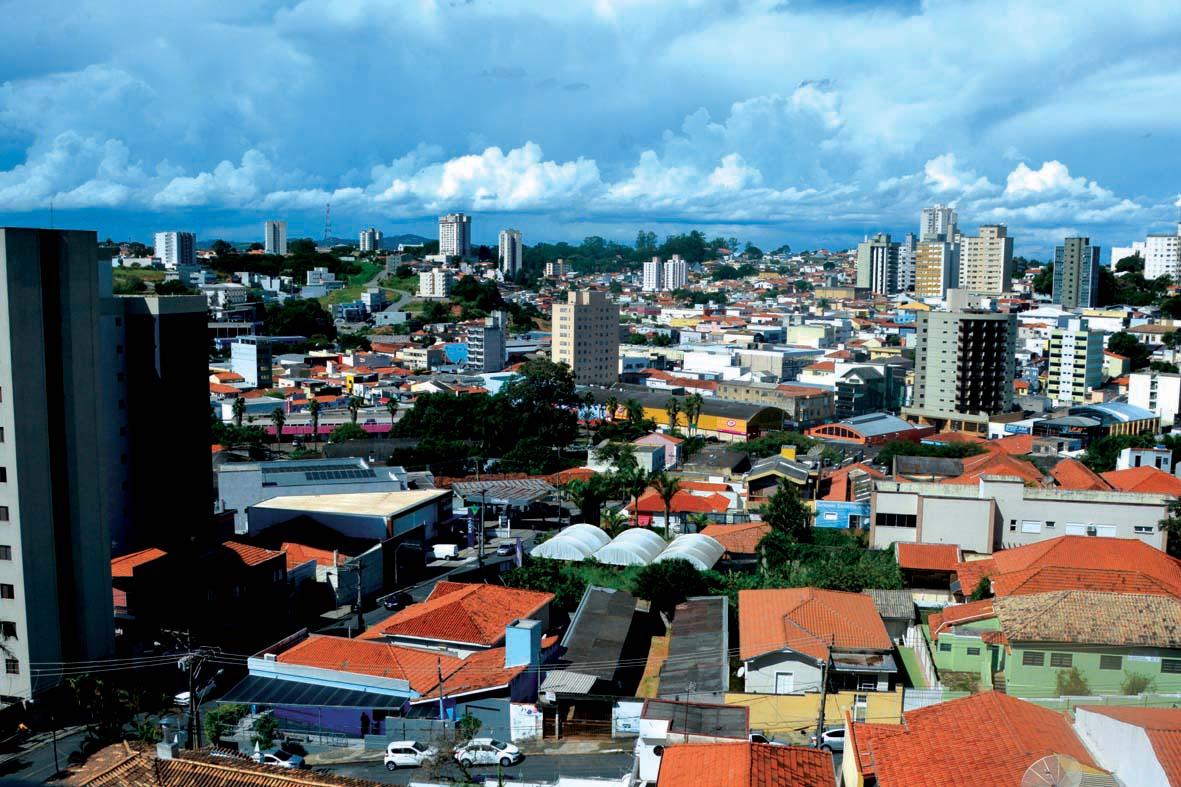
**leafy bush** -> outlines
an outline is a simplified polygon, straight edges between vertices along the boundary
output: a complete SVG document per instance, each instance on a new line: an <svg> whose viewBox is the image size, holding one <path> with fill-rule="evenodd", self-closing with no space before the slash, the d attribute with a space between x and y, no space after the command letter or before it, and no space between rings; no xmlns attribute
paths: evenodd
<svg viewBox="0 0 1181 787"><path fill-rule="evenodd" d="M252 741L258 744L259 747L264 749L272 746L274 742L275 736L278 731L278 723L272 714L267 713L258 717L255 721L252 728Z"/></svg>
<svg viewBox="0 0 1181 787"><path fill-rule="evenodd" d="M1153 687L1155 680L1147 674L1135 672L1125 672L1125 677L1121 685L1121 693L1125 695L1136 695L1141 694L1149 690Z"/></svg>
<svg viewBox="0 0 1181 787"><path fill-rule="evenodd" d="M1077 667L1066 669L1058 670L1056 677L1057 692L1059 696L1086 696L1091 694L1089 684L1085 677L1080 673Z"/></svg>

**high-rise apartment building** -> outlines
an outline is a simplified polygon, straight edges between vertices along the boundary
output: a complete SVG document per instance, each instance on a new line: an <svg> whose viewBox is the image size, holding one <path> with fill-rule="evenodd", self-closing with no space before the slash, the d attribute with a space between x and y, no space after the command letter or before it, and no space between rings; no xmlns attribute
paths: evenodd
<svg viewBox="0 0 1181 787"><path fill-rule="evenodd" d="M586 289L569 292L567 302L553 304L552 359L555 363L566 363L571 369L578 384L613 385L618 378L620 321L618 306L602 291Z"/></svg>
<svg viewBox="0 0 1181 787"><path fill-rule="evenodd" d="M1013 240L1007 234L1006 225L981 225L976 236L959 235L960 253L958 288L980 293L999 294L1011 290Z"/></svg>
<svg viewBox="0 0 1181 787"><path fill-rule="evenodd" d="M231 371L242 376L245 383L252 388L270 388L273 383L273 358L271 341L268 336L238 336L231 344Z"/></svg>
<svg viewBox="0 0 1181 787"><path fill-rule="evenodd" d="M418 296L422 298L446 298L450 294L452 278L450 270L442 268L436 268L427 272L421 273L419 277L419 287Z"/></svg>
<svg viewBox="0 0 1181 787"><path fill-rule="evenodd" d="M1104 331L1090 330L1086 319L1064 318L1052 332L1049 347L1047 393L1058 406L1086 402L1088 394L1103 383Z"/></svg>
<svg viewBox="0 0 1181 787"><path fill-rule="evenodd" d="M642 291L647 292L659 292L663 287L663 264L660 257L653 257L651 260L643 263L642 272Z"/></svg>
<svg viewBox="0 0 1181 787"><path fill-rule="evenodd" d="M912 233L907 233L905 239L899 243L898 260L898 291L903 292L910 292L914 290L915 284L915 270L917 246L917 237Z"/></svg>
<svg viewBox="0 0 1181 787"><path fill-rule="evenodd" d="M124 448L116 416L127 406L119 391L117 360L125 351L116 336L122 316L110 295L110 264L98 262L95 232L4 228L0 230L0 617L4 670L0 671L0 694L6 702L28 698L62 680L54 665L109 657L113 647L110 559L112 521L122 515L121 455ZM190 481L208 486L207 475Z"/></svg>
<svg viewBox="0 0 1181 787"><path fill-rule="evenodd" d="M1158 415L1162 426L1172 426L1181 412L1181 374L1142 370L1129 375L1128 396L1128 403L1148 410Z"/></svg>
<svg viewBox="0 0 1181 787"><path fill-rule="evenodd" d="M890 234L878 233L872 238L868 238L858 245L856 269L857 273L856 286L870 289L875 294L889 295L899 292L898 278L899 256L899 244L891 241Z"/></svg>
<svg viewBox="0 0 1181 787"><path fill-rule="evenodd" d="M1083 237L1065 238L1064 245L1056 247L1053 274L1052 302L1068 309L1092 307L1096 305L1099 275L1100 247L1090 245L1090 238Z"/></svg>
<svg viewBox="0 0 1181 787"><path fill-rule="evenodd" d="M667 290L672 291L685 288L688 281L688 262L684 260L678 255L674 254L673 258L663 263L663 288Z"/></svg>
<svg viewBox="0 0 1181 787"><path fill-rule="evenodd" d="M559 259L554 261L546 262L544 270L544 276L548 278L560 278L566 276L571 270L569 264L563 259Z"/></svg>
<svg viewBox="0 0 1181 787"><path fill-rule="evenodd" d="M1150 233L1145 241L1136 241L1129 247L1113 247L1111 253L1111 263L1113 267L1123 258L1139 255L1144 262L1144 276L1149 279L1167 275L1175 281L1181 279L1181 223L1178 223L1176 233Z"/></svg>
<svg viewBox="0 0 1181 787"><path fill-rule="evenodd" d="M1016 315L985 312L954 312L932 311L918 314L916 327L915 378L911 405L903 409L903 413L922 422L958 431L987 432L989 416L1008 411L1012 403L1017 331Z"/></svg>
<svg viewBox="0 0 1181 787"><path fill-rule="evenodd" d="M955 287L959 279L960 261L960 251L959 244L953 242L940 240L927 240L916 243L914 295L919 298L946 298L947 290Z"/></svg>
<svg viewBox="0 0 1181 787"><path fill-rule="evenodd" d="M921 213L920 224L920 241L935 240L954 241L957 230L957 215L954 208L940 204L923 209Z"/></svg>
<svg viewBox="0 0 1181 787"><path fill-rule="evenodd" d="M499 269L505 281L515 280L523 267L523 252L522 235L520 231L515 229L506 229L499 232L499 251L498 255Z"/></svg>
<svg viewBox="0 0 1181 787"><path fill-rule="evenodd" d="M467 333L468 357L468 367L481 373L489 373L502 371L505 365L506 355L505 333L507 325L507 321L505 313L498 311L483 320L482 324L469 327Z"/></svg>
<svg viewBox="0 0 1181 787"><path fill-rule="evenodd" d="M376 252L382 249L383 232L379 229L371 227L361 231L359 237L359 247L361 252Z"/></svg>
<svg viewBox="0 0 1181 787"><path fill-rule="evenodd" d="M439 253L448 256L468 257L471 253L471 217L461 213L443 215L439 219Z"/></svg>
<svg viewBox="0 0 1181 787"><path fill-rule="evenodd" d="M288 254L287 233L287 221L265 221L264 226L264 249L266 254L283 255Z"/></svg>
<svg viewBox="0 0 1181 787"><path fill-rule="evenodd" d="M191 266L196 264L196 238L195 233L171 231L156 233L154 241L154 256L160 260L166 270L171 270L181 266Z"/></svg>

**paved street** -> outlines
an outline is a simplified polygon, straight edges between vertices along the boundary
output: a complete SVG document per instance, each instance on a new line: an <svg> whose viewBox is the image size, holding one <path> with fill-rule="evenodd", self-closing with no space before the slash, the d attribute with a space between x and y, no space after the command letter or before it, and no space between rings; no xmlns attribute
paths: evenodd
<svg viewBox="0 0 1181 787"><path fill-rule="evenodd" d="M38 741L22 751L7 755L0 764L0 784L42 784L55 773L54 754L53 744L50 739L40 740L40 735ZM69 754L78 748L85 736L85 732L76 732L71 734L59 736L57 742L58 763L63 769L66 765Z"/></svg>
<svg viewBox="0 0 1181 787"><path fill-rule="evenodd" d="M536 755L527 757L519 764L504 770L505 779L520 779L549 781L556 780L558 776L572 776L589 777L594 776L615 777L631 771L633 760L632 755L627 753ZM414 781L426 780L427 772L419 769L406 769L393 772L387 771L381 762L367 762L325 768L326 772L338 775L366 779L383 783L404 785ZM442 777L461 778L462 774L458 767L441 766L439 772L431 774L432 778ZM497 767L473 767L472 776L497 776Z"/></svg>

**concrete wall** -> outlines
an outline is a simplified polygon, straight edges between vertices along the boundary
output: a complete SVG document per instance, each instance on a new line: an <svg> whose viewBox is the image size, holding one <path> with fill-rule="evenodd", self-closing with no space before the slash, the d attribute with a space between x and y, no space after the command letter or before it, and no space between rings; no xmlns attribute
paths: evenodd
<svg viewBox="0 0 1181 787"><path fill-rule="evenodd" d="M1113 719L1105 715L1080 708L1075 711L1074 729L1100 765L1114 774L1121 784L1152 786L1170 784L1169 779L1158 758L1151 741L1143 728Z"/></svg>
<svg viewBox="0 0 1181 787"><path fill-rule="evenodd" d="M791 695L774 695L739 693L730 693L725 696L725 704L749 708L749 722L751 730L760 730L772 738L800 730L814 730L819 714L819 694ZM896 724L901 722L903 691L900 687L891 692L871 692L860 694L867 700L864 708L857 708L857 719L878 723ZM843 711L853 713L857 694L850 692L833 692L826 696L824 721L826 726L836 726L841 723Z"/></svg>
<svg viewBox="0 0 1181 787"><path fill-rule="evenodd" d="M813 658L789 651L783 651L764 655L746 662L746 670L744 686L746 692L760 694L776 694L776 673L792 673L793 684L792 693L810 692L818 692L820 687L821 671Z"/></svg>

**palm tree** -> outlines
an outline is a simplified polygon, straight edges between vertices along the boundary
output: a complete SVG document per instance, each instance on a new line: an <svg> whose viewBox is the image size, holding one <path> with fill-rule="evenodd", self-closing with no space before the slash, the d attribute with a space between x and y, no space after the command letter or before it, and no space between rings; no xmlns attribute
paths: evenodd
<svg viewBox="0 0 1181 787"><path fill-rule="evenodd" d="M638 466L634 466L619 473L618 483L621 491L625 498L633 501L632 508L635 523L638 527L639 521L638 500L648 488L649 482L649 474Z"/></svg>
<svg viewBox="0 0 1181 787"><path fill-rule="evenodd" d="M613 396L609 396L605 401L605 416L604 420L613 420L619 406L619 402L617 398Z"/></svg>
<svg viewBox="0 0 1181 787"><path fill-rule="evenodd" d="M658 472L651 477L651 485L658 493L663 503L664 509L664 536L666 540L669 538L671 525L671 508L674 497L680 490L680 480L663 472Z"/></svg>
<svg viewBox="0 0 1181 787"><path fill-rule="evenodd" d="M313 429L313 438L316 443L319 439L319 433L318 431L321 407L321 404L317 398L313 396L309 401L308 410L311 418Z"/></svg>
<svg viewBox="0 0 1181 787"><path fill-rule="evenodd" d="M700 417L703 404L703 398L700 393L696 392L686 397L683 409L685 414L690 434L696 433L697 424Z"/></svg>
<svg viewBox="0 0 1181 787"><path fill-rule="evenodd" d="M239 395L234 400L232 407L233 418L236 427L241 428L243 423L243 419L246 409L246 404L243 398Z"/></svg>
<svg viewBox="0 0 1181 787"><path fill-rule="evenodd" d="M703 513L696 513L689 516L689 522L696 528L695 532L700 532L713 523L707 514Z"/></svg>
<svg viewBox="0 0 1181 787"><path fill-rule="evenodd" d="M390 416L391 426L389 437L393 437L393 427L399 407L398 399L392 396L387 399L385 406Z"/></svg>
<svg viewBox="0 0 1181 787"><path fill-rule="evenodd" d="M676 431L678 427L678 421L681 411L681 404L679 398L672 396L666 401L665 411L669 421L669 431Z"/></svg>
<svg viewBox="0 0 1181 787"><path fill-rule="evenodd" d="M627 523L627 519L620 511L607 511L602 514L600 521L603 528L610 535L614 537L626 527Z"/></svg>
<svg viewBox="0 0 1181 787"><path fill-rule="evenodd" d="M359 410L362 405L362 401L360 397L356 396L350 396L347 401L347 405L352 423L356 425Z"/></svg>
<svg viewBox="0 0 1181 787"><path fill-rule="evenodd" d="M632 425L638 427L643 420L644 414L642 405L636 399L628 399L624 406L626 410L628 422Z"/></svg>
<svg viewBox="0 0 1181 787"><path fill-rule="evenodd" d="M285 414L282 408L276 406L271 415L271 420L275 428L276 434L276 440L277 444L281 445L282 430L286 420Z"/></svg>

